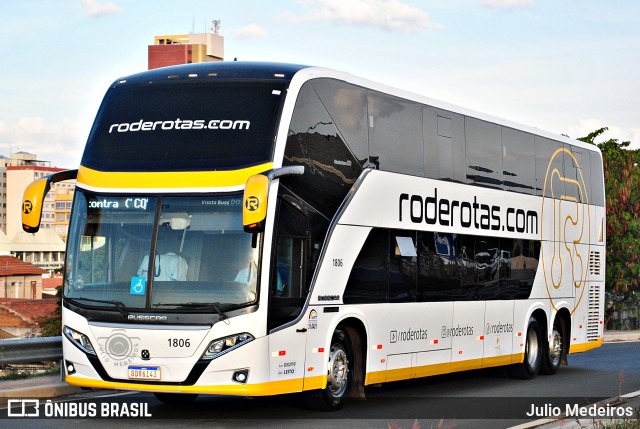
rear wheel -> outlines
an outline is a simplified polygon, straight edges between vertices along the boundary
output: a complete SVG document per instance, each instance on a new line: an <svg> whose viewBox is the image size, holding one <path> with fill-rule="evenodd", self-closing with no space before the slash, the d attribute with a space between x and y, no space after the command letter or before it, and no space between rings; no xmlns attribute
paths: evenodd
<svg viewBox="0 0 640 429"><path fill-rule="evenodd" d="M352 343L347 331L339 328L334 332L331 343L328 359L327 385L325 389L305 392L306 403L309 408L320 410L336 410L343 407L347 397L353 381L354 356Z"/></svg>
<svg viewBox="0 0 640 429"><path fill-rule="evenodd" d="M541 331L538 323L534 317L529 319L525 342L524 362L507 367L509 375L514 378L527 379L531 379L536 377L540 369L542 360L542 350L541 346L542 342Z"/></svg>
<svg viewBox="0 0 640 429"><path fill-rule="evenodd" d="M191 394L169 393L161 393L157 392L153 395L161 402L168 405L186 405L191 403L197 398L198 394Z"/></svg>
<svg viewBox="0 0 640 429"><path fill-rule="evenodd" d="M548 346L548 350L544 353L540 370L540 374L551 375L556 373L560 366L562 359L565 335L564 334L563 324L560 318L555 319Z"/></svg>

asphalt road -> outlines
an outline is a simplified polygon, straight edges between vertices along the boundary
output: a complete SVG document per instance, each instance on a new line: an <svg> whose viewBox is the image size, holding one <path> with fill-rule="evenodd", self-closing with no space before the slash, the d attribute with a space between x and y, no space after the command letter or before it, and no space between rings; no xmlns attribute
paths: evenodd
<svg viewBox="0 0 640 429"><path fill-rule="evenodd" d="M52 428L89 425L93 428L114 427L122 428L157 427L192 428L304 427L309 429L334 427L367 428L506 428L539 418L526 416L532 405L543 406L585 405L604 399L640 390L640 342L607 343L602 347L587 353L569 356L569 366L563 366L555 376L539 376L533 380L516 380L508 378L503 369L489 369L387 384L366 388L367 400L350 402L343 410L328 413L307 411L297 394L263 398L247 398L212 396L200 396L191 406L169 407L158 402L152 394L95 391L55 400L58 411L72 406L81 412L94 408L99 415L101 407L116 407L121 414L125 408L130 412L139 405L141 411L153 416L127 419L64 419L6 418L0 421L0 426L8 428Z"/></svg>

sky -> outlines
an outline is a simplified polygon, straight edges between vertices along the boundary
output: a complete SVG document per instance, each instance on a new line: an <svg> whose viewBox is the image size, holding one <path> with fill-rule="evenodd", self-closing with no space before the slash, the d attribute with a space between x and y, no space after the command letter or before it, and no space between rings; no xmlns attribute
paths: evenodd
<svg viewBox="0 0 640 429"><path fill-rule="evenodd" d="M89 131L105 91L116 78L147 70L147 48L157 35L209 32L212 19L220 20L226 60L274 61L329 67L426 96L577 139L605 125L610 130L602 137L630 141L633 149L640 146L640 1L636 0L265 0L23 0L2 2L0 24L0 156L22 151L38 154L38 159L51 161L52 166L77 169Z"/></svg>

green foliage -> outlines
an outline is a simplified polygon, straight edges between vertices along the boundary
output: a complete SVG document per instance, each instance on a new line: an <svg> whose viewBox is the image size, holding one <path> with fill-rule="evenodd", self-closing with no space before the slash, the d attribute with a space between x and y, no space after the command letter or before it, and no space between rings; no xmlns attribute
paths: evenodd
<svg viewBox="0 0 640 429"><path fill-rule="evenodd" d="M623 301L637 301L637 294L640 290L640 150L629 149L630 141L621 142L617 139L609 139L597 145L602 150L604 168L606 201L607 261L605 284L607 301L606 307L609 317ZM589 143L596 144L595 140L605 132L608 128L601 128L578 140Z"/></svg>
<svg viewBox="0 0 640 429"><path fill-rule="evenodd" d="M43 337L60 336L62 331L61 318L61 308L62 290L62 286L58 286L56 296L57 304L56 308L53 313L37 321L40 329L39 335Z"/></svg>

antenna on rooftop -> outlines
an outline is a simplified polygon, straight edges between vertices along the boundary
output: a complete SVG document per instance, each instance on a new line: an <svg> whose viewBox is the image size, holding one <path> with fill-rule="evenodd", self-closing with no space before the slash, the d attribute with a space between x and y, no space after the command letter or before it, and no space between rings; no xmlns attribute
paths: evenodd
<svg viewBox="0 0 640 429"><path fill-rule="evenodd" d="M221 20L217 19L219 20L212 20L211 32L217 35L219 35L220 34Z"/></svg>

